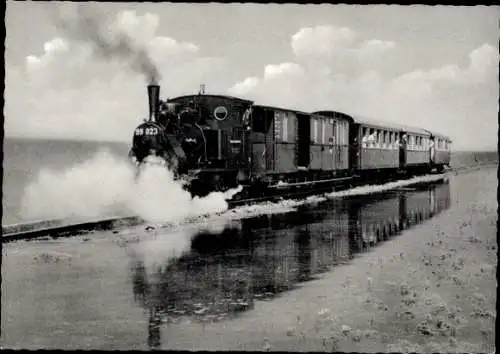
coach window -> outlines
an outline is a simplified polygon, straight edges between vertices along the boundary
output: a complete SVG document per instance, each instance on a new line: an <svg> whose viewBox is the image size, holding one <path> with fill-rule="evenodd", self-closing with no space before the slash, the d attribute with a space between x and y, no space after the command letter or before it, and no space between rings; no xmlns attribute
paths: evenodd
<svg viewBox="0 0 500 354"><path fill-rule="evenodd" d="M344 126L340 120L336 125L336 132L337 140L336 140L338 145L341 146L345 144L345 140L343 134L343 128Z"/></svg>
<svg viewBox="0 0 500 354"><path fill-rule="evenodd" d="M283 123L282 126L282 141L284 142L288 142L288 117L284 115L282 118Z"/></svg>
<svg viewBox="0 0 500 354"><path fill-rule="evenodd" d="M370 133L368 137L368 146L371 147L375 144L375 129L371 128L370 129Z"/></svg>
<svg viewBox="0 0 500 354"><path fill-rule="evenodd" d="M318 122L316 118L313 118L313 132L312 137L313 143L317 143L318 141Z"/></svg>
<svg viewBox="0 0 500 354"><path fill-rule="evenodd" d="M368 143L368 129L365 127L363 127L362 130L362 135L361 140L363 149L364 148L366 148Z"/></svg>
<svg viewBox="0 0 500 354"><path fill-rule="evenodd" d="M340 123L335 120L331 120L331 124L332 126L331 131L331 135L333 138L333 145L335 145L339 144L338 138L336 134L337 128L337 127L339 124ZM362 138L363 140L363 137Z"/></svg>
<svg viewBox="0 0 500 354"><path fill-rule="evenodd" d="M322 128L322 144L326 144L326 128L327 128L326 124L326 120L324 119L323 118L321 122Z"/></svg>

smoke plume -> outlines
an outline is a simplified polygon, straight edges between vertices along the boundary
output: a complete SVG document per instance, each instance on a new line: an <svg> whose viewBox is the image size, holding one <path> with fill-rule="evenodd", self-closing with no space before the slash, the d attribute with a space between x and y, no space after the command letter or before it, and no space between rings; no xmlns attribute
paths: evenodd
<svg viewBox="0 0 500 354"><path fill-rule="evenodd" d="M123 61L128 64L131 69L145 76L147 83L152 83L156 84L160 79L160 73L155 63L144 46L136 44L130 36L122 30L111 28L110 24L106 17L87 5L78 4L74 7L75 11L69 12L60 7L53 15L54 20L57 26L67 35L73 39L81 42L88 43L92 48L94 54L98 58L105 60L111 60L115 59Z"/></svg>
<svg viewBox="0 0 500 354"><path fill-rule="evenodd" d="M87 161L72 166L62 171L42 170L34 181L26 188L23 196L21 213L25 220L45 220L49 219L82 220L114 216L136 215L147 221L159 224L177 223L189 218L227 210L228 206L226 199L242 188L231 190L224 193L214 192L202 198L192 198L190 193L183 189L182 183L174 179L173 174L159 161L149 161L138 176L130 163L114 156L109 151L101 151Z"/></svg>

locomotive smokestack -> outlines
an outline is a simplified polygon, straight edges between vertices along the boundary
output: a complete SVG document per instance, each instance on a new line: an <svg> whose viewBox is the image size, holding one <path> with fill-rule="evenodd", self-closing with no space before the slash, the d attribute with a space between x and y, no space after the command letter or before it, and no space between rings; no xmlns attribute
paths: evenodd
<svg viewBox="0 0 500 354"><path fill-rule="evenodd" d="M149 120L158 121L159 109L159 101L160 87L157 83L152 83L147 86L149 102Z"/></svg>

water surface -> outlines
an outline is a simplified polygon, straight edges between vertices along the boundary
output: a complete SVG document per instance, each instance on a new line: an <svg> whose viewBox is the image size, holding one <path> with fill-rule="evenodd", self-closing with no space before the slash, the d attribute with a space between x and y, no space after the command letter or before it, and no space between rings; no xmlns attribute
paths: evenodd
<svg viewBox="0 0 500 354"><path fill-rule="evenodd" d="M434 217L450 206L450 182L444 182L416 188L407 188L380 194L335 200L302 206L296 211L232 221L218 230L202 231L194 226L166 234L158 230L133 229L117 234L109 232L63 239L4 244L2 314L2 346L21 348L54 348L143 349L161 347L160 329L165 326L193 322L224 322L236 320L253 310L262 301L269 301L300 286L310 286L310 280L326 272L336 271L336 267L376 248L379 243L385 242L409 229Z"/></svg>

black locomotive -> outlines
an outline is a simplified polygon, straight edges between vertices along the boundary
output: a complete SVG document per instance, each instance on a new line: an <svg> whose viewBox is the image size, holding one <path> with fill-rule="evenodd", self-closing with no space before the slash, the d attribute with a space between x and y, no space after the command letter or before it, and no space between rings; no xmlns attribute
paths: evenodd
<svg viewBox="0 0 500 354"><path fill-rule="evenodd" d="M245 99L221 95L195 94L160 100L160 86L152 84L148 86L149 106L149 118L135 129L130 156L139 165L150 155L158 156L165 161L178 178L188 180L191 193L198 195L204 195L212 191L222 191L242 185L255 190L266 191L280 189L346 185L360 180L369 181L395 175L428 173L434 170L440 172L450 164L451 140L447 137L423 129L380 122L335 111L321 111L310 113L260 105Z"/></svg>

